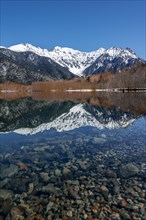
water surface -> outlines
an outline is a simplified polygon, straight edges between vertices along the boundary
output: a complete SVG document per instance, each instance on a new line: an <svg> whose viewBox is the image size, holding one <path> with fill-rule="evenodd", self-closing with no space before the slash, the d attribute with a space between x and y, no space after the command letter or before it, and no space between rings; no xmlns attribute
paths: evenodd
<svg viewBox="0 0 146 220"><path fill-rule="evenodd" d="M22 99L6 100L1 100L0 147L0 161L1 165L0 182L0 197L1 201L0 218L5 219L98 219L145 219L146 207L146 139L145 94L109 94L98 96L88 95L88 98L83 97L63 98L54 99L47 98L46 94L34 94L33 98L27 97Z"/></svg>

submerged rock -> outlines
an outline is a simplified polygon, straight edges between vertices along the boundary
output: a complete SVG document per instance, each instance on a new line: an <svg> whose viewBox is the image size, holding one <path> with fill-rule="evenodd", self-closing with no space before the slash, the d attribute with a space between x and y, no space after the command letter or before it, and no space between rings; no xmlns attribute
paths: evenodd
<svg viewBox="0 0 146 220"><path fill-rule="evenodd" d="M65 174L65 175L71 172L71 170L67 168L64 168L63 170L63 174Z"/></svg>
<svg viewBox="0 0 146 220"><path fill-rule="evenodd" d="M56 169L54 173L55 173L56 176L60 176L61 174L61 170L60 169Z"/></svg>
<svg viewBox="0 0 146 220"><path fill-rule="evenodd" d="M1 188L7 184L10 180L10 178L6 178L1 181L0 182L0 188Z"/></svg>
<svg viewBox="0 0 146 220"><path fill-rule="evenodd" d="M45 192L54 192L55 188L53 183L52 185L51 183L47 185L42 187L42 191Z"/></svg>
<svg viewBox="0 0 146 220"><path fill-rule="evenodd" d="M28 194L31 194L33 192L34 188L34 184L33 183L29 183L28 188Z"/></svg>
<svg viewBox="0 0 146 220"><path fill-rule="evenodd" d="M12 164L9 166L9 167L2 170L1 169L0 178L3 179L7 177L11 177L16 174L18 173L18 167L16 165Z"/></svg>
<svg viewBox="0 0 146 220"><path fill-rule="evenodd" d="M43 181L43 182L47 182L49 179L48 173L44 172L42 172L41 171L40 176Z"/></svg>
<svg viewBox="0 0 146 220"><path fill-rule="evenodd" d="M46 209L47 213L50 209L51 211L52 206L53 208L54 203L50 201L47 206Z"/></svg>
<svg viewBox="0 0 146 220"><path fill-rule="evenodd" d="M125 178L126 178L136 175L138 173L139 173L140 170L139 170L137 166L136 166L131 163L127 163L129 164L123 165L120 169L120 175Z"/></svg>
<svg viewBox="0 0 146 220"><path fill-rule="evenodd" d="M71 210L66 213L68 217L72 217L73 215L72 211Z"/></svg>
<svg viewBox="0 0 146 220"><path fill-rule="evenodd" d="M3 199L4 200L12 198L13 194L14 193L10 190L0 189L0 199Z"/></svg>
<svg viewBox="0 0 146 220"><path fill-rule="evenodd" d="M93 144L102 144L106 142L107 140L105 138L99 137L100 138L94 137L92 141Z"/></svg>
<svg viewBox="0 0 146 220"><path fill-rule="evenodd" d="M12 220L16 220L16 219L20 220L24 220L25 219L21 210L16 207L13 207L11 210L10 215L10 219Z"/></svg>

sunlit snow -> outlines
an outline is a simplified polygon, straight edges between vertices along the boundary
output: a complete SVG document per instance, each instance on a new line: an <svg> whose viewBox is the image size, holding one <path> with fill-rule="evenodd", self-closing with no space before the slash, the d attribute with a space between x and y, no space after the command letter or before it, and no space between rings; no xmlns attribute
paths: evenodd
<svg viewBox="0 0 146 220"><path fill-rule="evenodd" d="M102 55L108 55L108 59L112 61L112 59L119 56L123 58L125 63L127 63L130 57L131 58L136 59L138 58L135 53L130 50L127 48L125 49L112 47L109 49L99 48L98 50L91 52L82 52L78 50L75 50L71 48L55 46L53 50L49 51L50 50L39 48L41 47L36 47L30 44L19 44L9 47L8 49L19 52L23 52L30 51L36 53L37 55L46 57L50 58L62 66L68 68L70 72L78 76L83 76L83 74L84 70L95 62L97 58L101 56ZM102 64L98 64L98 67L102 66Z"/></svg>

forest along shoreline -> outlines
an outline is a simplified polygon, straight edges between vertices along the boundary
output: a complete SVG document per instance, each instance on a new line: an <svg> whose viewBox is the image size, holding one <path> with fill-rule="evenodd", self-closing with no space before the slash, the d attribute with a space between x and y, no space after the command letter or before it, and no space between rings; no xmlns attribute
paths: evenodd
<svg viewBox="0 0 146 220"><path fill-rule="evenodd" d="M11 82L1 82L0 85L0 96L2 96L2 93L21 92L21 93L44 92L79 92L99 92L103 91L110 92L130 92L139 91L145 92L146 90L146 62L145 64L137 65L131 68L125 68L119 72L117 73L106 73L90 75L85 77L81 77L63 80L54 80L33 82L30 85L26 84Z"/></svg>

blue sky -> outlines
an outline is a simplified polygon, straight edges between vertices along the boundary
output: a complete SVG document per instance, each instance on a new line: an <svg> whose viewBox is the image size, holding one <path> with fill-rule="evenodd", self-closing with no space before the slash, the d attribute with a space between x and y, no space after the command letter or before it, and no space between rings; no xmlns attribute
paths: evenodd
<svg viewBox="0 0 146 220"><path fill-rule="evenodd" d="M106 1L104 0L100 1L96 0L92 1L71 0L65 1L62 0L58 1L52 1L48 0L44 1L34 1L24 0L26 1L1 0L1 35L0 44L4 46L9 46L20 43L28 43L45 48L51 49L55 46L69 47L83 51L92 51L101 47L105 48L109 48L113 46L120 47L129 47L135 51L142 58L146 59L146 41L145 43L146 35L146 9L146 0L118 0L112 1L110 0Z"/></svg>

